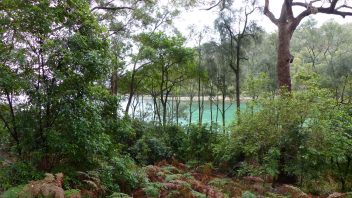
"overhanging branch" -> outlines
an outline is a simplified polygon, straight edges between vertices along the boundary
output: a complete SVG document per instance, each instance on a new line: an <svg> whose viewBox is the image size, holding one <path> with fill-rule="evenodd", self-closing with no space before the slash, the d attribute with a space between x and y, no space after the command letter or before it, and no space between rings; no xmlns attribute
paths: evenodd
<svg viewBox="0 0 352 198"><path fill-rule="evenodd" d="M224 0L219 0L217 3L208 8L200 9L203 10L207 10L207 11L212 9L218 6L219 5L221 4L219 3L223 3L224 4L225 3ZM220 10L222 10L226 7L224 5Z"/></svg>
<svg viewBox="0 0 352 198"><path fill-rule="evenodd" d="M97 6L93 8L92 7L91 11L98 10L107 10L111 11L126 10L134 10L134 8L132 7L123 6L121 7L115 7L101 6Z"/></svg>
<svg viewBox="0 0 352 198"><path fill-rule="evenodd" d="M278 19L276 19L274 15L269 9L269 0L265 0L264 13L275 25L278 25L278 21L279 23Z"/></svg>
<svg viewBox="0 0 352 198"><path fill-rule="evenodd" d="M338 0L331 0L330 2L330 6L328 7L317 7L313 6L313 3L317 2L322 0L313 0L308 3L298 2L294 2L293 1L292 6L299 6L307 8L297 16L292 24L291 28L294 30L299 24L302 20L304 18L312 14L320 13L336 15L342 16L344 18L347 16L352 16L352 12L344 11L339 10L344 8L348 9L352 9L352 6L349 6L345 4L337 7L336 8Z"/></svg>

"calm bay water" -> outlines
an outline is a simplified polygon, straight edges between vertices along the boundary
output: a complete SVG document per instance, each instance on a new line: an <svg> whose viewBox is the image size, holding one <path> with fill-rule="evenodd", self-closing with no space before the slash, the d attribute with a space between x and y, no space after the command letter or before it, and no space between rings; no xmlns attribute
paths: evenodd
<svg viewBox="0 0 352 198"><path fill-rule="evenodd" d="M220 101L217 107L215 100L211 106L211 101L204 101L204 107L202 121L205 124L210 124L211 121L216 122L220 125L222 125L222 113L223 109L222 105L222 101ZM135 100L129 111L129 115L133 115L133 106L135 106L135 111L134 116L137 118L141 118L145 120L153 120L153 101L148 97L143 99L143 101L140 97L138 104ZM186 100L182 100L180 103L179 112L179 123L185 124L189 123L190 115L190 101ZM236 118L236 103L232 103L231 101L225 101L225 124L228 125L232 123ZM199 114L198 101L193 101L191 106L192 118L192 123L198 123L199 118ZM168 106L169 110L174 109L175 112L175 102L170 101ZM127 100L122 100L121 105L124 110L127 104ZM242 103L240 108L242 112L246 108L246 104ZM173 119L176 123L176 119L174 116Z"/></svg>

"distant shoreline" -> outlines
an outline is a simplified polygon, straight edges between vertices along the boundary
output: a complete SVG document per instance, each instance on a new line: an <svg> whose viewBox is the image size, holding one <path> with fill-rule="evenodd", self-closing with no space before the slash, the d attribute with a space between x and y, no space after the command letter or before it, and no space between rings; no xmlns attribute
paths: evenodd
<svg viewBox="0 0 352 198"><path fill-rule="evenodd" d="M245 102L250 101L253 99L250 97L244 96L240 98L241 102ZM140 100L143 97L144 100L152 100L153 98L149 95L142 95L144 96L139 96ZM190 97L186 96L180 96L182 97L178 97L180 101L190 101ZM226 97L225 100L226 101L228 102L231 101L235 102L236 100L234 98ZM213 101L216 101L218 99L220 101L222 100L222 96L217 96L219 97L214 96L213 99ZM204 101L210 101L210 96L204 96ZM192 100L198 102L198 96L194 96ZM175 97L169 96L168 100L172 101L173 99L174 101ZM124 99L126 99L129 97L126 95L124 95ZM202 99L202 96L199 98Z"/></svg>

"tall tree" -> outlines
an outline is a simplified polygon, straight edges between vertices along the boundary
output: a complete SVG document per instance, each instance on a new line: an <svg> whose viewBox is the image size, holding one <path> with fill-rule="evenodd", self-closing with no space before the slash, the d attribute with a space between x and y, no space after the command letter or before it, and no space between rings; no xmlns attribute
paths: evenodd
<svg viewBox="0 0 352 198"><path fill-rule="evenodd" d="M246 54L244 48L249 47L249 41L253 38L255 38L255 34L261 29L252 20L251 22L250 16L255 12L257 0L253 0L251 1L246 1L243 6L235 10L231 9L231 7L224 9L221 13L217 23L218 28L223 37L227 38L227 42L229 46L228 51L229 60L228 62L229 66L235 74L235 93L237 114L239 117L240 111L240 102L241 88L240 83L241 69L242 71L241 65L243 61L247 59ZM225 12L228 11L229 13Z"/></svg>
<svg viewBox="0 0 352 198"><path fill-rule="evenodd" d="M69 156L78 161L87 153L92 154L97 151L91 143L102 141L103 129L100 114L105 102L96 94L103 89L103 83L106 79L106 75L111 69L110 54L108 49L109 43L104 32L91 12L86 0L66 1L16 1L0 1L0 36L1 40L0 45L1 56L0 61L0 121L4 124L15 143L18 154L25 157L38 150L44 151L45 155L39 157L38 161L43 161L46 169L50 168L55 162L59 163L57 156L63 159ZM61 147L55 146L58 140L60 140ZM86 159L88 165L90 159Z"/></svg>
<svg viewBox="0 0 352 198"><path fill-rule="evenodd" d="M154 84L157 86L157 92L155 92L159 97L161 108L161 120L159 120L164 127L167 123L167 105L172 92L180 83L187 79L190 75L194 74L194 50L183 46L186 40L179 35L175 36L167 36L166 34L159 32L153 32L151 33L145 33L141 34L139 39L144 49L148 49L148 55L144 57L144 61L148 61L151 63L143 67L143 72L149 77L148 81L156 82L151 84L154 86L150 89L155 90Z"/></svg>
<svg viewBox="0 0 352 198"><path fill-rule="evenodd" d="M320 13L338 15L344 17L348 16L352 16L352 7L344 0L331 0L327 1L321 0L313 0L309 2L303 2L291 0L284 0L279 18L276 18L269 8L270 0L265 0L264 13L278 28L278 37L277 60L277 65L278 83L279 87L286 87L290 92L292 87L291 82L290 65L293 61L293 56L290 51L290 46L292 37L294 32L302 20L306 17L312 14ZM294 16L293 11L294 7L304 8L305 9L296 16Z"/></svg>

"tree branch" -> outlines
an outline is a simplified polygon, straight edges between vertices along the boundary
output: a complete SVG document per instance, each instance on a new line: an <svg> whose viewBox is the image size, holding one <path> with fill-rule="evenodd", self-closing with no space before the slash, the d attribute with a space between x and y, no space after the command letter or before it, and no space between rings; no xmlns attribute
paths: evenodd
<svg viewBox="0 0 352 198"><path fill-rule="evenodd" d="M347 16L352 16L352 12L341 11L335 10L337 9L330 10L326 8L318 8L318 13L321 13L330 14L342 16L344 19Z"/></svg>
<svg viewBox="0 0 352 198"><path fill-rule="evenodd" d="M330 1L330 6L328 7L314 7L312 4L320 0L314 0L309 3L297 2L295 2L291 5L306 7L306 9L297 16L292 24L291 28L294 30L295 29L296 29L299 24L302 20L304 18L312 14L320 13L337 15L341 16L344 18L347 16L352 16L352 12L343 11L339 11L339 9L346 8L352 9L352 6L345 5L345 4L340 6L336 8L336 7L338 0L334 0Z"/></svg>
<svg viewBox="0 0 352 198"><path fill-rule="evenodd" d="M311 6L315 3L320 1L322 0L313 0L308 3L298 2L294 2L293 1L292 6L299 6L307 8Z"/></svg>
<svg viewBox="0 0 352 198"><path fill-rule="evenodd" d="M343 8L352 9L352 6L344 5L342 5L336 8L336 10L338 10Z"/></svg>
<svg viewBox="0 0 352 198"><path fill-rule="evenodd" d="M224 0L219 0L217 3L208 8L199 9L202 10L207 10L208 11L214 8L219 5L221 4L219 3L223 3L224 4L224 2L223 2ZM223 10L225 6L223 6L220 10L222 11Z"/></svg>
<svg viewBox="0 0 352 198"><path fill-rule="evenodd" d="M91 11L98 10L108 10L112 11L123 10L127 10L125 9L129 10L133 10L136 8L124 6L120 7L115 7L101 6L97 6L93 8L92 7Z"/></svg>
<svg viewBox="0 0 352 198"><path fill-rule="evenodd" d="M279 23L278 19L276 19L274 15L269 9L269 0L265 0L264 13L272 22L273 23L276 25L278 25L278 21Z"/></svg>

